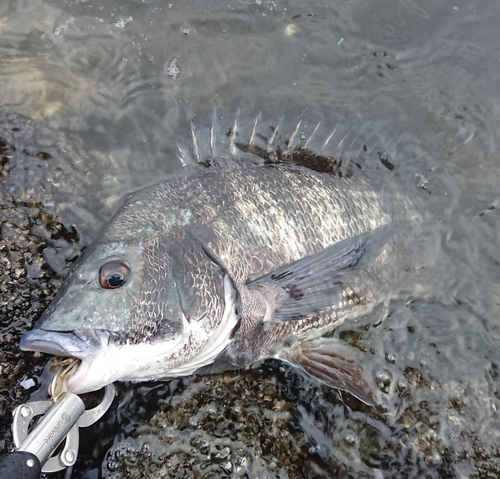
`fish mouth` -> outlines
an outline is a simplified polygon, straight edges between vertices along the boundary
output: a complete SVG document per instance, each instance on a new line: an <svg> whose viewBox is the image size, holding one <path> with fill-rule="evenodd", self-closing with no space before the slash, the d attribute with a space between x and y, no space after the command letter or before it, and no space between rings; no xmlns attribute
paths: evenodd
<svg viewBox="0 0 500 479"><path fill-rule="evenodd" d="M89 355L90 351L101 346L100 335L94 330L86 330L66 332L64 331L54 331L39 329L34 329L24 334L21 339L20 344L20 350L40 352L61 356L71 356L82 360Z"/></svg>
<svg viewBox="0 0 500 479"><path fill-rule="evenodd" d="M103 371L98 380L89 381L89 370L95 358L109 345L112 333L104 330L55 331L40 329L35 329L23 334L20 343L20 349L24 351L30 351L46 353L58 356L77 358L81 361L76 371L67 379L67 391L78 394L98 390L112 382L114 378L109 377L109 371Z"/></svg>
<svg viewBox="0 0 500 479"><path fill-rule="evenodd" d="M117 380L136 381L155 380L168 377L176 377L180 374L172 374L165 370L165 366L182 348L191 337L186 333L166 340L136 344L122 343L119 333L106 330L92 329L86 329L70 331L57 331L40 328L36 328L24 334L21 340L20 346L22 350L40 352L79 359L80 363L75 372L68 377L66 383L67 391L76 394L80 394L96 391Z"/></svg>

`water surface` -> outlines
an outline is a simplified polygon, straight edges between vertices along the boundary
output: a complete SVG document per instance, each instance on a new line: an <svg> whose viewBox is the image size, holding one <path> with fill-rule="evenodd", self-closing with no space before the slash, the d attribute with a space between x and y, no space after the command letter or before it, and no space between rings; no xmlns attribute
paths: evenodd
<svg viewBox="0 0 500 479"><path fill-rule="evenodd" d="M43 397L49 374L44 359L17 353L18 338L34 321L60 283L67 263L92 240L126 194L181 168L176 142L189 143L189 120L201 126L210 124L214 100L222 115L254 118L260 112L268 121L295 120L303 113L324 123L381 123L408 147L390 150L395 175L407 178L436 221L441 239L436 261L440 284L432 297L419 295L391 303L377 315L344 324L335 334L369 351L373 375L388 398L385 408L369 408L349 396L340 394L272 361L253 371L138 386L120 386L120 395L106 421L82 433L82 451L71 477L83 478L170 474L166 477L498 477L500 325L497 314L500 273L498 203L499 199L500 41L497 2L383 0L369 1L194 1L190 2L136 1L25 1L0 4L0 117L2 260L1 447L9 447L10 412L16 402ZM22 381L34 377L36 387L24 389Z"/></svg>

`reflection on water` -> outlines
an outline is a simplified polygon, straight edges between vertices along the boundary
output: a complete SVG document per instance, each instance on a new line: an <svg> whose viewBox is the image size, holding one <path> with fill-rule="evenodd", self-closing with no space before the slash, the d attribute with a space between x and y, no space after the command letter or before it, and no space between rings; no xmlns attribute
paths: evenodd
<svg viewBox="0 0 500 479"><path fill-rule="evenodd" d="M500 432L496 410L500 406L498 297L500 281L498 198L499 57L498 14L495 3L378 0L374 2L269 1L127 2L55 1L4 2L0 6L0 132L2 340L0 387L0 447L10 446L10 414L15 402L44 397L43 389L24 390L20 382L29 377L48 383L42 359L17 352L18 337L34 322L61 281L52 274L65 275L67 261L73 259L108 219L124 195L180 168L176 142L189 143L188 119L206 126L215 100L222 112L253 118L261 110L265 119L295 118L305 110L310 117L354 123L383 120L395 131L410 133L426 154L416 159L400 150L393 153L394 175L413 177L431 214L437 219L441 245L436 263L441 282L433 297L419 295L387 305L383 323L370 317L345 324L334 334L371 354L371 373L388 400L384 408L369 408L350 397L321 386L292 369L271 361L251 371L138 386L120 386L120 395L107 419L82 433L81 455L72 477L97 478L102 464L104 477L154 477L162 473L172 477L496 477L500 472L497 449Z"/></svg>

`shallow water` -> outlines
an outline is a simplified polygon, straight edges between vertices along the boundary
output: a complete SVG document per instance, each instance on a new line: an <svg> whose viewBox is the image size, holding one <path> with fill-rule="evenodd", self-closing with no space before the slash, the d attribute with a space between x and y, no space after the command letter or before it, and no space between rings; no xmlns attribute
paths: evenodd
<svg viewBox="0 0 500 479"><path fill-rule="evenodd" d="M386 394L385 408L373 409L318 384L290 368L271 362L249 372L137 386L120 386L120 395L106 421L82 433L81 455L71 477L88 478L103 476L156 477L159 470L171 477L419 477L498 477L500 323L497 316L500 273L498 202L499 198L500 42L496 2L383 0L338 2L298 1L151 2L31 1L0 3L0 119L2 258L1 446L9 447L10 411L16 402L43 397L49 375L44 359L17 353L18 338L34 321L61 281L51 274L64 275L66 263L90 242L126 194L182 167L176 142L189 143L189 119L200 126L210 124L214 100L223 115L253 119L258 112L271 121L296 120L302 112L325 123L383 122L413 147L390 152L396 175L411 179L429 212L437 219L441 242L436 261L440 284L433 297L415 295L411 301L394 301L375 315L342 325L335 334L370 352L372 374ZM34 377L38 386L24 390L20 383Z"/></svg>

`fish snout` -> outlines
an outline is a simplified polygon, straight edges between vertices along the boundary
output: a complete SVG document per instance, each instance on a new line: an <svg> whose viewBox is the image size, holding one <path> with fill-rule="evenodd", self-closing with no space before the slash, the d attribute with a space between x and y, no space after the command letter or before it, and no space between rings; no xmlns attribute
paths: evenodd
<svg viewBox="0 0 500 479"><path fill-rule="evenodd" d="M104 341L108 342L109 336L108 331L96 330L58 331L45 330L40 328L36 328L22 335L20 343L20 350L41 352L59 356L72 356L80 359L84 359L100 348Z"/></svg>

